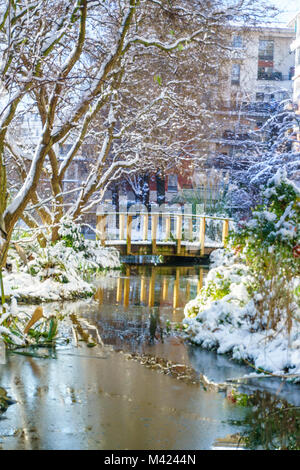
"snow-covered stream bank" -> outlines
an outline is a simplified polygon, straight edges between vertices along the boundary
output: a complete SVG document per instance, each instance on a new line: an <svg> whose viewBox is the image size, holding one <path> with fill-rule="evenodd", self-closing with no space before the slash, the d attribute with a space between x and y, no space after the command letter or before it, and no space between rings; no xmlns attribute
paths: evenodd
<svg viewBox="0 0 300 470"><path fill-rule="evenodd" d="M300 309L294 312L295 321L293 323L289 334L287 334L284 324L284 317L275 330L271 328L263 329L259 327L255 305L247 290L246 286L251 276L246 266L238 261L238 257L223 250L217 250L211 254L212 267L206 279L206 283L201 294L188 303L185 308L185 318L183 322L187 337L194 343L206 349L214 349L219 354L229 354L236 360L249 362L255 369L285 376L295 380L300 380L300 322L295 320L300 317ZM295 288L298 281L295 278Z"/></svg>
<svg viewBox="0 0 300 470"><path fill-rule="evenodd" d="M120 269L121 265L118 251L113 248L104 248L96 241L84 240L84 250L76 251L73 247L69 247L62 241L45 249L38 247L36 243L34 249L29 256L28 246L26 251L17 246L17 250L11 249L9 253L9 271L4 270L3 277L5 296L9 299L14 298L21 303L32 304L53 301L65 301L92 296L95 290L93 283L84 280L92 275L93 271Z"/></svg>

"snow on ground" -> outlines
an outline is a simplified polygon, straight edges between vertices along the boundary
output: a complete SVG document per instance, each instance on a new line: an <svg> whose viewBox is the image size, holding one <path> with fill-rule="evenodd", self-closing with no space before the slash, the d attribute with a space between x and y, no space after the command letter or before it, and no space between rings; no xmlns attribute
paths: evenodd
<svg viewBox="0 0 300 470"><path fill-rule="evenodd" d="M232 254L225 254L224 250L217 250L211 254L212 267L206 279L204 290L193 300L188 303L185 308L185 318L182 322L186 328L185 332L191 341L207 349L216 349L219 354L230 353L234 359L247 361L257 368L276 374L288 373L292 375L300 375L300 308L293 315L299 321L294 321L289 337L284 326L284 317L275 332L271 329L263 330L256 324L256 313L254 301L249 297L246 287L249 276L248 268L243 264L238 263L236 257ZM209 294L208 287L222 282L225 294L222 298L214 300L214 296Z"/></svg>
<svg viewBox="0 0 300 470"><path fill-rule="evenodd" d="M4 271L3 276L5 296L9 298L13 297L19 301L27 303L36 303L49 301L72 300L78 298L91 296L96 288L86 280L97 270L120 268L119 254L116 249L103 247L96 241L84 240L84 249L76 251L73 247L66 246L64 241L60 241L53 246L47 246L47 248L41 248L36 245L30 246L24 245L22 259L12 247L9 253L8 262L11 263L11 272Z"/></svg>
<svg viewBox="0 0 300 470"><path fill-rule="evenodd" d="M77 276L69 276L69 283L61 283L49 278L42 281L37 277L29 274L20 272L4 275L4 280L5 296L13 297L18 300L30 303L35 303L49 301L69 300L84 296L92 295L94 290L92 286Z"/></svg>

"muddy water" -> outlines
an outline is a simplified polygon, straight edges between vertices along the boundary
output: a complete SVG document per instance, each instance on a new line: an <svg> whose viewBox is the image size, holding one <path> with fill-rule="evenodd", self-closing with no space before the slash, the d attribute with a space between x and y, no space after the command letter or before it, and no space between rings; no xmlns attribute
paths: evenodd
<svg viewBox="0 0 300 470"><path fill-rule="evenodd" d="M195 297L207 272L204 268L160 268L130 267L122 274L97 280L96 302L80 303L76 306L77 313L99 332L105 345L89 349L85 344L62 346L58 347L56 359L42 359L9 355L7 365L0 365L0 383L17 402L9 408L0 420L0 446L4 449L158 449L206 449L237 446L239 434L246 432L248 448L272 448L274 432L267 431L258 438L257 425L262 416L267 423L266 408L270 415L278 417L278 408L291 410L291 405L282 399L287 397L290 403L299 406L299 387L282 385L275 380L265 385L247 381L243 386L246 393L251 393L254 401L250 406L239 406L222 392L206 390L200 385L185 382L151 369L131 359L128 353L133 352L168 359L175 363L186 364L217 382L240 377L250 371L243 365L238 365L225 357L190 346L167 331L170 324L174 325L182 319L184 306L189 299ZM284 415L285 421L276 422L270 421L271 430L278 429L285 439L297 439L298 423L292 407L292 416Z"/></svg>

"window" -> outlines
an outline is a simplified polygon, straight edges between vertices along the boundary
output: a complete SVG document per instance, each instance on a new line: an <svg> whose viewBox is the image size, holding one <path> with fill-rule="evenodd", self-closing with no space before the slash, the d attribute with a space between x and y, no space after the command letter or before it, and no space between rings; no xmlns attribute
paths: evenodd
<svg viewBox="0 0 300 470"><path fill-rule="evenodd" d="M178 181L177 175L168 175L168 190L171 191L177 191L177 187Z"/></svg>
<svg viewBox="0 0 300 470"><path fill-rule="evenodd" d="M231 78L231 84L238 85L240 84L240 64L234 64L232 65Z"/></svg>
<svg viewBox="0 0 300 470"><path fill-rule="evenodd" d="M71 144L61 144L60 147L60 154L62 155L66 155L70 150L72 146Z"/></svg>
<svg viewBox="0 0 300 470"><path fill-rule="evenodd" d="M264 93L259 92L257 93L256 94L256 101L261 102L265 101L264 100Z"/></svg>
<svg viewBox="0 0 300 470"><path fill-rule="evenodd" d="M232 45L235 48L242 48L243 46L243 41L241 36L239 35L234 35Z"/></svg>
<svg viewBox="0 0 300 470"><path fill-rule="evenodd" d="M277 94L277 100L281 102L282 101L286 99L287 99L287 93L284 91L278 91Z"/></svg>
<svg viewBox="0 0 300 470"><path fill-rule="evenodd" d="M273 63L274 57L274 41L272 40L259 40L259 61L272 61Z"/></svg>
<svg viewBox="0 0 300 470"><path fill-rule="evenodd" d="M273 71L274 65L274 40L261 39L259 40L258 61L258 80L281 80L280 73Z"/></svg>
<svg viewBox="0 0 300 470"><path fill-rule="evenodd" d="M278 72L273 70L273 67L258 66L258 80L268 80L279 81L283 80L284 76L283 78L282 72Z"/></svg>

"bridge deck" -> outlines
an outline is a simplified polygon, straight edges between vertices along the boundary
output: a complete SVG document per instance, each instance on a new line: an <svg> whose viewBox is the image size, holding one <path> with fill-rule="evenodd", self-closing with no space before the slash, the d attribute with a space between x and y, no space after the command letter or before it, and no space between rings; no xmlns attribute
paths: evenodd
<svg viewBox="0 0 300 470"><path fill-rule="evenodd" d="M105 240L105 246L113 246L119 251L121 255L155 255L170 256L193 257L197 257L208 256L214 249L223 247L223 244L216 244L212 246L205 246L201 253L201 246L199 243L181 242L181 246L180 253L177 252L177 242L163 242L157 241L156 244L155 250L153 250L152 241L132 241L131 243L130 252L129 252L126 241L114 240Z"/></svg>

